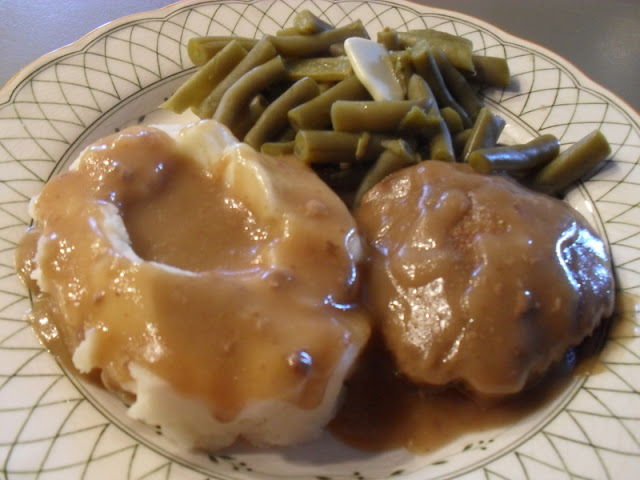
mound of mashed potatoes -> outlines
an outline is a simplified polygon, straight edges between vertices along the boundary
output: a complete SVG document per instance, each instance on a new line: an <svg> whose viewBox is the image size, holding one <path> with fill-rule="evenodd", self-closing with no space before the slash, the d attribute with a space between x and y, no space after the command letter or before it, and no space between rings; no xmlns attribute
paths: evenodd
<svg viewBox="0 0 640 480"><path fill-rule="evenodd" d="M152 425L160 425L164 433L189 447L214 450L242 438L256 445L286 445L308 440L317 435L334 414L344 382L369 337L369 318L358 306L361 247L354 220L339 198L305 167L296 162L261 155L235 139L226 128L212 121L201 121L171 135L154 127L133 127L99 141L85 149L68 171L51 179L29 206L36 225L25 235L17 253L18 271L36 294L30 319L45 345L80 373L97 375L103 385L129 399L128 415Z"/></svg>
<svg viewBox="0 0 640 480"><path fill-rule="evenodd" d="M613 310L614 284L610 259L606 246L580 214L560 200L533 192L505 178L474 173L468 165L426 161L391 175L370 190L355 213L362 234L370 250L371 264L368 282L368 301L379 329L399 371L416 384L434 386L461 385L478 396L494 398L518 393L539 379L552 364L562 359L567 349L582 342Z"/></svg>

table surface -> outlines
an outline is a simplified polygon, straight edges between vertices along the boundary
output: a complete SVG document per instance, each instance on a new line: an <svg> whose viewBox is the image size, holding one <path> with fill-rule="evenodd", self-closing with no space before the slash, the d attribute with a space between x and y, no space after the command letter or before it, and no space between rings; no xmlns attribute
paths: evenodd
<svg viewBox="0 0 640 480"><path fill-rule="evenodd" d="M416 3L457 11L482 19L512 34L548 48L567 59L593 80L610 90L639 112L640 108L640 11L638 0L421 0ZM96 27L123 16L164 6L174 2L166 0L0 0L0 86L5 84L19 70L45 53L75 41Z"/></svg>

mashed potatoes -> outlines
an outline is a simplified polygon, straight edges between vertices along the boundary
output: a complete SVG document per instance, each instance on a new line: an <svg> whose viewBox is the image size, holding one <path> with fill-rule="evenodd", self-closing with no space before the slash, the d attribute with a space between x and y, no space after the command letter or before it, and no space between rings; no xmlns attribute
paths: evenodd
<svg viewBox="0 0 640 480"><path fill-rule="evenodd" d="M165 433L190 446L214 450L242 437L257 445L295 443L313 438L333 415L345 378L369 337L368 318L358 309L360 242L352 217L342 203L316 176L298 163L262 156L234 139L224 127L210 120L183 128L174 139L159 129L135 127L94 143L82 153L69 171L50 180L30 207L36 226L25 236L18 252L18 270L38 293L30 316L44 343L82 373L98 372L105 387L131 398L130 416L161 427Z"/></svg>

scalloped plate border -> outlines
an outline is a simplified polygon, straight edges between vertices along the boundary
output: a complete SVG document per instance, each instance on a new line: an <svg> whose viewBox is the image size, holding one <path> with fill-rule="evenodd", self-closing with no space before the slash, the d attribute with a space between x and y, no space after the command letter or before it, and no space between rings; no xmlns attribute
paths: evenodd
<svg viewBox="0 0 640 480"><path fill-rule="evenodd" d="M154 11L125 17L95 30L73 44L42 57L17 74L0 92L0 237L2 243L0 305L0 472L8 478L171 478L264 479L501 478L630 478L640 470L640 216L638 189L640 182L640 118L626 103L597 85L560 56L472 17L401 1L258 0L254 1L185 1ZM272 31L289 22L294 8L310 8L337 25L360 17L372 34L384 25L402 28L432 27L469 37L480 52L507 57L518 88L483 91L488 102L508 118L507 136L524 140L534 132L556 134L565 147L595 128L603 129L613 147L612 160L592 173L591 177L568 193L567 200L593 221L610 243L618 281L618 314L615 327L592 375L576 380L550 408L509 429L466 437L433 454L418 457L399 450L376 455L353 451L325 435L320 441L296 449L260 451L240 448L211 457L182 452L149 429L128 421L122 406L103 391L68 376L38 343L23 318L30 298L13 271L13 250L29 220L25 206L52 174L64 168L89 142L129 123L162 121L163 115L154 108L183 78L190 65L184 47L189 36L233 33L250 36Z"/></svg>

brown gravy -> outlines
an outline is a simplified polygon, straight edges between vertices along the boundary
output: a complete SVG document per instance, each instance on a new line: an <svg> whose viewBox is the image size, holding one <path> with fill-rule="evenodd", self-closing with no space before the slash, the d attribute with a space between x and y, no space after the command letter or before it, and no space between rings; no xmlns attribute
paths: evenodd
<svg viewBox="0 0 640 480"><path fill-rule="evenodd" d="M249 402L277 398L302 408L315 408L322 400L326 383L348 347L362 348L368 336L368 322L363 310L338 308L330 300L355 303L358 291L354 275L356 261L347 245L356 225L345 207L307 168L268 158L261 159L261 167L274 172L273 214L224 187L224 161L205 171L182 154L168 136L159 130L137 127L122 132L89 147L77 169L58 176L48 182L34 206L38 226L25 235L16 254L17 270L35 294L31 316L34 329L47 347L69 366L71 354L91 336L84 362L86 371L100 372L103 384L114 391L127 390L132 378L128 365L132 361L168 381L179 394L202 399L218 420L233 419ZM138 257L127 249L116 224L122 219ZM31 277L37 266L40 292ZM283 227L296 235L281 235Z"/></svg>
<svg viewBox="0 0 640 480"><path fill-rule="evenodd" d="M500 401L477 400L457 388L437 389L420 388L401 377L392 366L393 360L377 338L370 343L356 372L348 381L344 403L329 427L330 431L338 438L351 446L368 451L380 451L403 447L415 453L422 454L433 451L455 440L464 434L513 425L527 416L555 401L577 377L587 375L597 369L597 358L589 345L571 350L562 361L552 367L544 379L527 391Z"/></svg>
<svg viewBox="0 0 640 480"><path fill-rule="evenodd" d="M581 215L564 202L532 191L502 177L477 174L468 165L425 161L389 175L366 194L355 214L361 232L370 251L370 273L367 277L367 300L378 328L400 371L415 383L440 386L462 382L467 389L485 397L497 397L515 394L537 379L553 363L560 360L567 349L587 336L613 309L614 285L610 259L604 243Z"/></svg>

